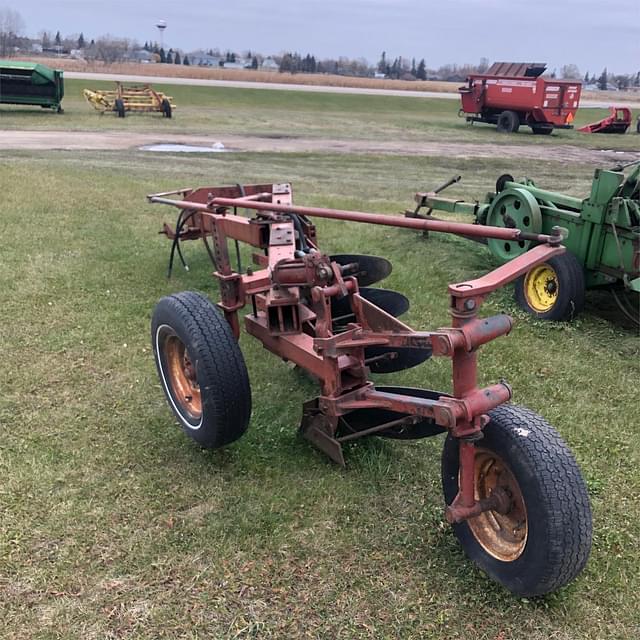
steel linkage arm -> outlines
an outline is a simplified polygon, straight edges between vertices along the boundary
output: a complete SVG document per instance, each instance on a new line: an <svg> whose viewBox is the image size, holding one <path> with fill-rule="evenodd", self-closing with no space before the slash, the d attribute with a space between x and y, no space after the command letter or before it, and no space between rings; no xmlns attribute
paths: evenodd
<svg viewBox="0 0 640 640"><path fill-rule="evenodd" d="M541 243L558 244L564 239L561 235L531 234L526 233L514 228L506 228L436 220L409 218L397 216L346 210L332 209L279 204L271 202L255 202L240 198L229 198L213 197L210 206L233 207L241 207L254 210L288 214L296 214L311 217L316 217L414 229L448 233L459 235L501 239L506 240L516 240L520 239L533 240Z"/></svg>

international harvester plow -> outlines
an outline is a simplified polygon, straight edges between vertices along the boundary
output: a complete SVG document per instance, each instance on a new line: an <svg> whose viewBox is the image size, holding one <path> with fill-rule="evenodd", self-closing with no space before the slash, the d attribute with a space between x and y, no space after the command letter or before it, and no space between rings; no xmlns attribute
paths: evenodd
<svg viewBox="0 0 640 640"><path fill-rule="evenodd" d="M442 477L446 518L467 554L494 579L521 597L553 592L573 579L585 566L591 545L591 514L586 487L574 458L556 431L541 417L525 408L509 404L513 391L504 379L485 387L478 386L477 372L479 347L510 332L513 320L508 315L478 316L484 300L493 291L565 252L559 233L530 233L514 228L477 225L293 205L289 183L187 189L148 196L149 201L179 208L176 227L163 226L176 251L181 241L201 238L213 263L221 294L217 307L199 292L181 292L161 299L153 312L151 336L157 369L169 405L185 432L203 447L218 448L239 439L248 427L252 402L247 370L237 341L241 324L274 355L296 365L318 381L319 394L303 404L299 432L338 464L345 465L345 444L372 435L404 441L447 433L442 456ZM415 330L397 318L409 307L403 295L371 286L388 275L392 267L386 259L360 255L328 255L320 249L313 217L489 238L506 242L536 242L537 246L480 278L451 284L448 289L451 326L430 331ZM417 365L435 356L452 359L452 392L380 385L370 380L370 373L390 373ZM243 269L230 251L229 240L254 246L253 266Z"/></svg>

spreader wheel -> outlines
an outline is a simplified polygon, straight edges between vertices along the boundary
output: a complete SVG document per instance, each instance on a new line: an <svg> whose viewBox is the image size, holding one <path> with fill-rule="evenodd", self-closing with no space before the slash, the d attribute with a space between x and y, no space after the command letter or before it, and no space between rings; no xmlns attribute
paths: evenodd
<svg viewBox="0 0 640 640"><path fill-rule="evenodd" d="M484 438L477 442L475 464L476 499L487 498L496 488L508 495L508 508L498 512L490 510L454 526L454 532L468 556L492 578L514 594L525 597L545 594L565 585L578 575L585 565L591 548L592 528L591 511L586 487L578 466L567 446L554 429L538 415L528 409L512 405L504 405L490 412L490 422L484 429ZM446 503L451 504L458 491L459 465L459 445L457 439L448 436L442 453L442 484Z"/></svg>
<svg viewBox="0 0 640 640"><path fill-rule="evenodd" d="M200 293L182 292L161 299L154 310L152 321L152 343L155 360L161 382L170 407L186 433L203 447L218 448L234 441L243 435L247 428L251 412L251 396L247 369L241 352L228 323L212 303Z"/></svg>
<svg viewBox="0 0 640 640"><path fill-rule="evenodd" d="M506 110L499 115L497 121L497 131L503 133L515 133L519 130L520 123L519 115L515 112L510 110Z"/></svg>
<svg viewBox="0 0 640 640"><path fill-rule="evenodd" d="M532 132L536 135L550 135L553 131L554 128L553 125L545 124L538 124L536 125L531 125Z"/></svg>
<svg viewBox="0 0 640 640"><path fill-rule="evenodd" d="M585 285L583 269L573 254L568 251L563 254L552 258L547 262L533 268L515 282L515 299L519 306L539 319L562 321L570 321L583 310L585 298Z"/></svg>

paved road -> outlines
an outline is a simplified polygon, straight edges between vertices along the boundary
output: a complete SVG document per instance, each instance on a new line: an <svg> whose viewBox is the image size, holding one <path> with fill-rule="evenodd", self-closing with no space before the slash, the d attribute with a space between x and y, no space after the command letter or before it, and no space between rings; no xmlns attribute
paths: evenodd
<svg viewBox="0 0 640 640"><path fill-rule="evenodd" d="M104 74L66 71L64 77L73 79L118 81L131 82L149 82L167 84L239 88L277 90L291 90L322 93L337 93L370 95L395 96L417 98L437 98L453 100L459 100L458 93L451 93L428 91L413 91L366 88L342 87L278 83L217 80L135 75ZM580 107L607 108L610 103L594 100L581 100ZM640 109L640 101L624 101L619 101L632 108Z"/></svg>

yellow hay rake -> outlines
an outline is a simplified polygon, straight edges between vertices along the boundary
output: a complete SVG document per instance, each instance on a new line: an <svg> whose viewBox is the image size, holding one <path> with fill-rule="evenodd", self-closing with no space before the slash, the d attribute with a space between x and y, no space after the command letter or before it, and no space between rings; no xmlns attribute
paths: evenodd
<svg viewBox="0 0 640 640"><path fill-rule="evenodd" d="M116 82L116 91L96 91L85 89L83 93L86 100L97 110L103 113L109 111L114 112L123 119L127 111L138 112L160 112L164 117L171 118L176 105L172 102L173 98L153 89L150 84L126 85L120 82Z"/></svg>

